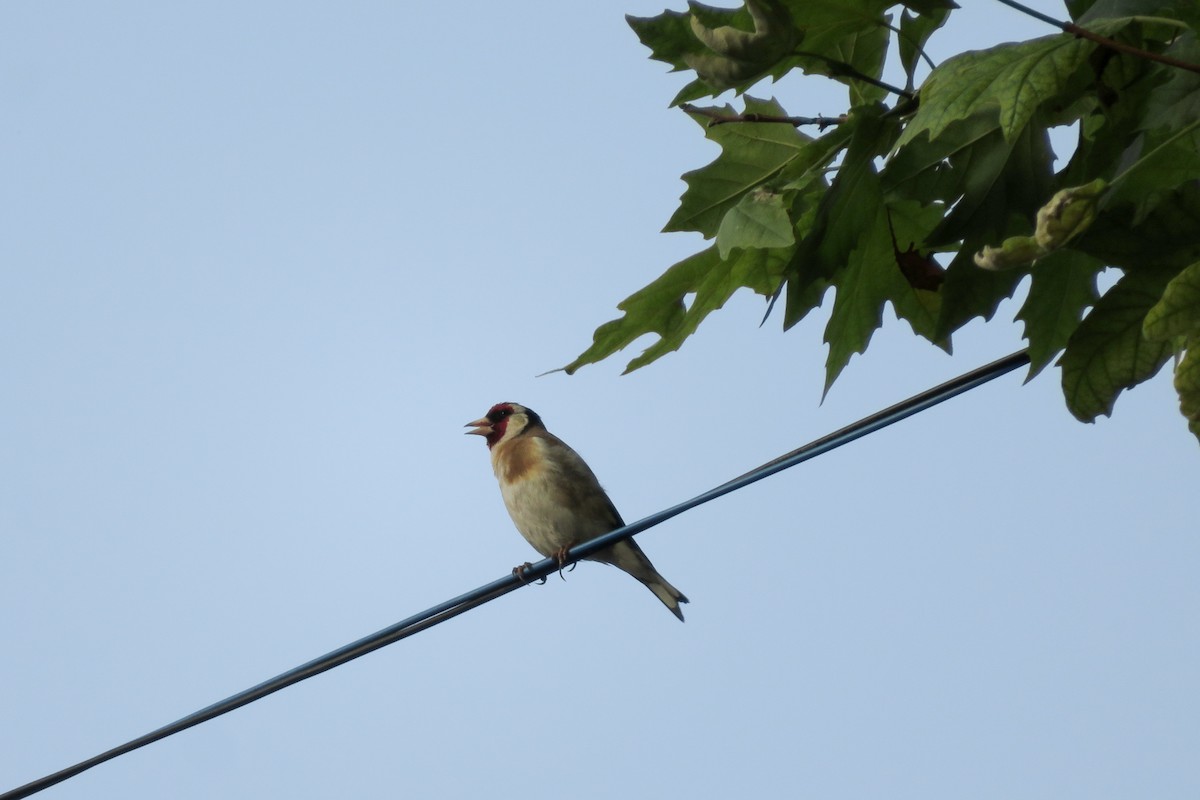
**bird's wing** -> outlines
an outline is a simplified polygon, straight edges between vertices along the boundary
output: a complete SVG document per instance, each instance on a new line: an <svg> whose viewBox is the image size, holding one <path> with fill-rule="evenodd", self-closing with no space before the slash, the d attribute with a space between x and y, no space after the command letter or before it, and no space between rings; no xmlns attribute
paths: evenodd
<svg viewBox="0 0 1200 800"><path fill-rule="evenodd" d="M575 451L551 433L538 431L546 441L546 445L554 449L556 466L551 477L555 485L556 492L561 494L563 505L574 510L580 518L597 521L601 533L624 525L621 516L593 473L586 463Z"/></svg>

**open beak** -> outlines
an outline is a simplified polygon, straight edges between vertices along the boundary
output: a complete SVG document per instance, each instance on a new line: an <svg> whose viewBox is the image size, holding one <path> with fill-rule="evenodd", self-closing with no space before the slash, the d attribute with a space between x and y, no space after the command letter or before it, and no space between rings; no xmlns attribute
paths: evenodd
<svg viewBox="0 0 1200 800"><path fill-rule="evenodd" d="M492 430L492 424L486 417L468 423L463 427L469 427L473 429L466 432L466 434L475 434L483 436L487 436L491 434Z"/></svg>

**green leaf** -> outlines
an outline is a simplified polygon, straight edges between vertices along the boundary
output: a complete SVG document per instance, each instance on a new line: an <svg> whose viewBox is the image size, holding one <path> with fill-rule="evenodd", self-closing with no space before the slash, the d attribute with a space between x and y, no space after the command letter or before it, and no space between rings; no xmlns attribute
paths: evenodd
<svg viewBox="0 0 1200 800"><path fill-rule="evenodd" d="M872 231L877 211L882 208L883 196L880 179L873 162L874 157L888 149L896 133L895 124L882 118L882 106L865 106L854 110L850 124L852 136L841 166L821 204L826 224L821 233L819 248L820 257L825 265L834 268L843 263L865 232Z"/></svg>
<svg viewBox="0 0 1200 800"><path fill-rule="evenodd" d="M702 98L709 97L714 95L714 90L706 84L700 78L692 81L683 88L679 92L671 102L670 105L674 107Z"/></svg>
<svg viewBox="0 0 1200 800"><path fill-rule="evenodd" d="M1061 352L1078 325L1084 310L1095 302L1097 297L1096 276L1103 268L1102 262L1070 249L1061 249L1038 261L1032 271L1032 282L1026 300L1015 318L1024 322L1024 338L1029 342L1030 368L1026 381L1031 380Z"/></svg>
<svg viewBox="0 0 1200 800"><path fill-rule="evenodd" d="M836 126L806 147L802 157L792 160L780 170L778 178L784 189L806 189L814 183L819 183L828 189L828 183L825 179L829 166L846 147L852 136L855 128L854 117L849 117L847 123Z"/></svg>
<svg viewBox="0 0 1200 800"><path fill-rule="evenodd" d="M872 236L881 236L888 245L888 258L896 275L900 274L891 255L886 216L879 216L883 209L883 198L880 180L873 163L874 158L889 147L896 133L894 122L883 119L881 106L865 106L854 110L841 133L850 135L851 141L841 166L829 189L820 198L810 224L796 226L800 240L786 271L787 300L784 317L784 330L793 326L818 304L829 285L848 280L839 274L846 270L853 250L862 248L864 241ZM865 343L860 334L851 334L853 338L844 356L861 351ZM845 363L842 354L835 353L830 364L835 377ZM905 306L920 328L920 316L935 303L924 303L921 314L910 306ZM941 211L932 208L921 217L927 225L933 213L940 216ZM910 240L923 242L926 228ZM840 348L842 343L838 341L832 349Z"/></svg>
<svg viewBox="0 0 1200 800"><path fill-rule="evenodd" d="M915 332L949 350L949 339L937 339L936 330L941 301L939 293L914 288L905 277L897 261L897 252L919 244L942 213L936 208L924 208L912 201L907 201L889 210L883 205L877 177L872 171L859 177L861 206L860 236L846 258L846 267L836 273L833 283L837 288L834 305L823 340L830 345L826 365L826 394L854 353L864 353L874 332L881 325L884 306L890 300L898 318L908 321ZM889 227L889 214L897 240L893 242ZM873 208L873 216L864 217Z"/></svg>
<svg viewBox="0 0 1200 800"><path fill-rule="evenodd" d="M718 9L691 2L692 14L689 24L694 36L711 52L732 60L743 62L757 62L779 58L764 55L770 51L780 50L787 52L796 38L787 9L774 0L744 0L744 10L750 21L748 26L744 17L735 12L731 18L725 9Z"/></svg>
<svg viewBox="0 0 1200 800"><path fill-rule="evenodd" d="M1170 273L1141 271L1128 273L1099 300L1070 337L1061 360L1063 389L1068 408L1080 421L1091 422L1101 415L1109 416L1119 393L1152 377L1169 358L1172 350L1170 343L1147 341L1142 332L1144 319L1161 296Z"/></svg>
<svg viewBox="0 0 1200 800"><path fill-rule="evenodd" d="M854 354L865 352L873 333L882 323L883 306L894 283L893 278L900 273L894 262L892 247L886 228L887 221L882 205L878 205L856 246L849 254L845 269L838 276L834 305L823 339L829 346L826 364L825 395Z"/></svg>
<svg viewBox="0 0 1200 800"><path fill-rule="evenodd" d="M775 0L745 0L745 8L753 23L749 30L730 21L711 26L704 21L702 11L715 11L693 2L693 15L689 21L692 34L702 46L702 50L683 53L681 59L708 85L719 91L740 86L744 88L766 74L782 58L789 55L798 37L796 29L791 25L788 12Z"/></svg>
<svg viewBox="0 0 1200 800"><path fill-rule="evenodd" d="M959 176L960 183L955 188L961 191L961 198L932 237L933 244L939 245L961 240L994 241L1010 233L1023 231L1050 194L1053 157L1045 129L1031 125L1012 139L1005 139L998 132L978 140L970 147L955 152L950 158L951 174Z"/></svg>
<svg viewBox="0 0 1200 800"><path fill-rule="evenodd" d="M1167 341L1177 337L1193 337L1195 345L1200 345L1200 311L1200 261L1189 266L1169 281L1161 298L1150 310L1145 319L1143 333L1149 341Z"/></svg>
<svg viewBox="0 0 1200 800"><path fill-rule="evenodd" d="M715 96L730 88L740 93L768 75L780 76L786 72L791 53L804 32L791 22L788 8L777 0L747 0L743 7L735 9L717 8L691 1L689 13L669 11L654 17L626 16L627 22L643 44L651 50L651 58L670 64L673 71L694 70L698 77L675 97L673 105L707 96Z"/></svg>
<svg viewBox="0 0 1200 800"><path fill-rule="evenodd" d="M791 216L795 220L794 229L797 243L784 269L785 278L772 295L767 311L769 316L779 295L786 292L786 297L783 328L787 330L810 311L819 305L829 284L827 280L817 275L798 276L805 272L804 267L815 259L815 252L821 236L813 232L825 224L820 215L829 187L822 177L802 185L793 198Z"/></svg>
<svg viewBox="0 0 1200 800"><path fill-rule="evenodd" d="M1200 440L1200 343L1187 350L1175 371L1174 384L1179 395L1181 412L1188 422L1189 430Z"/></svg>
<svg viewBox="0 0 1200 800"><path fill-rule="evenodd" d="M733 248L772 248L787 247L795 243L792 223L785 208L782 195L760 188L743 195L740 201L725 215L717 232L716 242L721 258L726 259Z"/></svg>
<svg viewBox="0 0 1200 800"><path fill-rule="evenodd" d="M886 0L785 0L784 4L790 9L793 25L804 34L800 44L803 51L824 56L834 56L833 49L847 37L886 26L885 11L896 3Z"/></svg>
<svg viewBox="0 0 1200 800"><path fill-rule="evenodd" d="M692 114L693 119L704 128L706 137L720 144L722 151L718 158L703 168L686 173L683 177L688 186L680 201L680 206L665 226L664 231L696 231L708 238L715 236L725 215L747 192L778 176L785 167L795 168L823 157L832 157L819 142L797 131L793 126L779 123L739 123L710 125L711 119L700 114ZM785 117L787 113L774 101L762 101L746 96L746 112ZM722 111L731 115L737 113L727 105Z"/></svg>
<svg viewBox="0 0 1200 800"><path fill-rule="evenodd" d="M788 280L779 290L785 293L784 330L787 330L805 318L807 314L821 305L827 292L831 285L828 280L819 278L806 282Z"/></svg>
<svg viewBox="0 0 1200 800"><path fill-rule="evenodd" d="M898 196L928 203L936 200L955 201L969 189L969 165L976 159L988 160L983 154L997 148L1002 139L994 115L984 113L951 125L943 135L933 142L926 136L919 137L898 148L890 157L881 173L884 188L889 198ZM1002 169L1004 159L997 159L992 171ZM1002 152L1007 153L1011 148L1004 147Z"/></svg>
<svg viewBox="0 0 1200 800"><path fill-rule="evenodd" d="M954 257L947 267L945 280L941 288L943 303L936 334L938 338L948 337L972 319L978 316L988 320L992 318L1003 300L1012 296L1027 271L1018 269L994 271L977 268L972 255L981 244L967 243Z"/></svg>
<svg viewBox="0 0 1200 800"><path fill-rule="evenodd" d="M691 29L691 14L667 10L654 17L637 17L626 14L626 21L638 37L641 43L651 50L650 58L670 64L675 72L688 69L684 59L684 54L700 52L702 47ZM727 12L731 23L734 12Z"/></svg>
<svg viewBox="0 0 1200 800"><path fill-rule="evenodd" d="M911 90L914 86L915 72L926 42L932 33L943 25L948 18L951 9L947 7L923 8L916 16L907 10L902 12L897 40L901 64L906 73L906 88Z"/></svg>
<svg viewBox="0 0 1200 800"><path fill-rule="evenodd" d="M838 130L839 142L850 137L850 146L830 187L822 193L809 222L797 228L800 241L786 269L787 301L783 323L785 331L802 319L820 298L833 275L845 266L849 253L857 244L865 220L872 220L881 203L878 178L872 162L883 126L879 109L865 106L852 115ZM815 285L821 288L809 290Z"/></svg>
<svg viewBox="0 0 1200 800"><path fill-rule="evenodd" d="M721 259L715 245L674 265L655 281L624 300L617 307L626 314L601 326L595 332L592 345L573 361L560 369L570 375L584 365L597 362L621 350L645 334L657 334L660 338L626 366L626 374L678 348L690 336L709 313L722 307L737 289L745 287L765 296L773 293L778 285L790 250L737 250L727 259ZM690 306L684 301L689 294L695 294Z"/></svg>
<svg viewBox="0 0 1200 800"><path fill-rule="evenodd" d="M936 139L953 123L985 110L998 111L1000 128L1008 140L1020 133L1042 104L1059 96L1087 67L1087 59L1097 46L1091 41L1063 34L1044 37L1016 44L1004 44L987 50L967 52L946 61L933 70L920 89L920 106L898 143L900 147L927 131L931 140Z"/></svg>

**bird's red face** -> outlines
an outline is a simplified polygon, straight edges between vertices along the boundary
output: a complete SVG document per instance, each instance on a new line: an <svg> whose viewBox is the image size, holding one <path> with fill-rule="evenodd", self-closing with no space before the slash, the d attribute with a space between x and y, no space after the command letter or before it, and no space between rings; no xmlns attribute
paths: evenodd
<svg viewBox="0 0 1200 800"><path fill-rule="evenodd" d="M500 403L493 406L483 418L467 423L466 427L472 427L466 433L484 436L488 445L489 449L505 438L511 418L519 410L523 412L523 408L513 403Z"/></svg>

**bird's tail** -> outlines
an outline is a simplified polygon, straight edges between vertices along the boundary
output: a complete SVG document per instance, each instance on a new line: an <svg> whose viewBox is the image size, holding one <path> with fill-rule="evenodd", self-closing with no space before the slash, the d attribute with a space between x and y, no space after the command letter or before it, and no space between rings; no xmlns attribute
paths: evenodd
<svg viewBox="0 0 1200 800"><path fill-rule="evenodd" d="M681 622L685 619L679 604L689 603L689 599L668 582L656 571L653 578L648 580L641 577L635 576L660 599Z"/></svg>
<svg viewBox="0 0 1200 800"><path fill-rule="evenodd" d="M592 558L615 566L631 575L652 591L655 596L681 621L685 620L679 604L689 603L688 598L662 577L638 545L633 540L626 540L595 554Z"/></svg>

